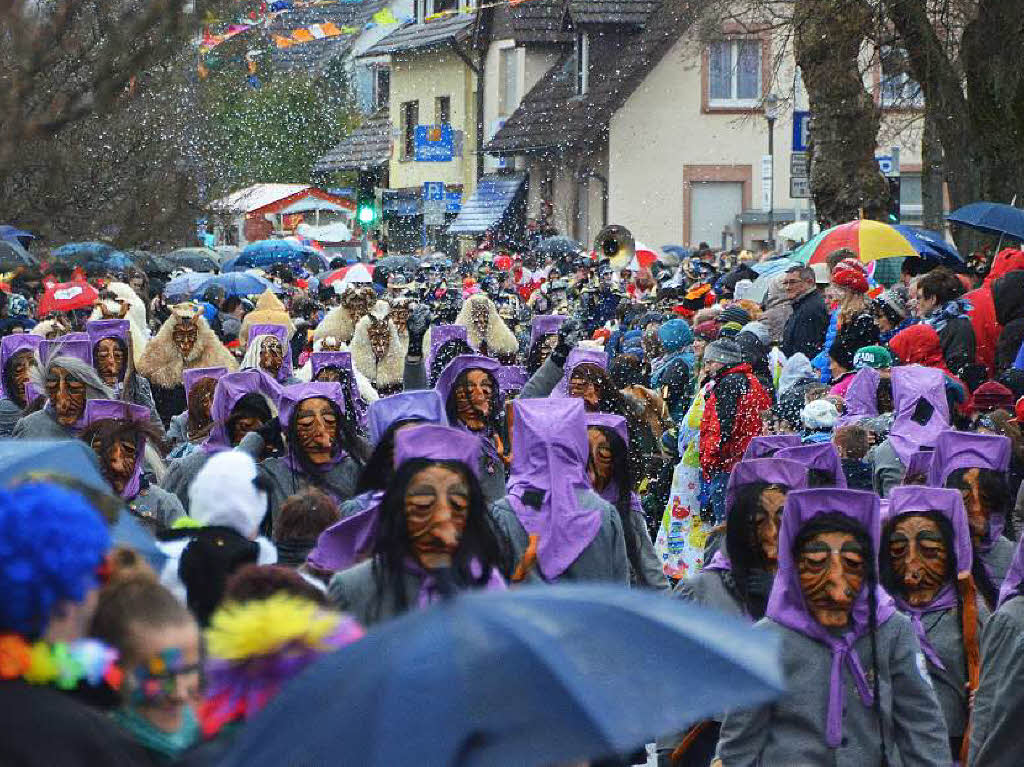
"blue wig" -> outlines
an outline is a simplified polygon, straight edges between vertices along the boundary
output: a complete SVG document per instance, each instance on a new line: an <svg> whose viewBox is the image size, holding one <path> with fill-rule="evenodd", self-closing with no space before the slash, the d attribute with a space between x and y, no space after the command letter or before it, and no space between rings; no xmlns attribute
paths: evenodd
<svg viewBox="0 0 1024 767"><path fill-rule="evenodd" d="M15 632L33 640L44 633L54 607L61 601L79 602L96 583L97 569L110 545L110 534L99 513L80 495L52 484L28 484L11 489L0 490L0 595L0 632Z"/></svg>

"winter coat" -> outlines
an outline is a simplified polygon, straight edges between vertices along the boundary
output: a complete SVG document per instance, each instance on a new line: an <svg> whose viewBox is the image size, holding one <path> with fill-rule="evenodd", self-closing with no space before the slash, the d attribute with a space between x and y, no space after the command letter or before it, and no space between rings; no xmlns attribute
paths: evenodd
<svg viewBox="0 0 1024 767"><path fill-rule="evenodd" d="M0 400L0 438L11 437L17 422L24 416L24 410L11 399L5 398Z"/></svg>
<svg viewBox="0 0 1024 767"><path fill-rule="evenodd" d="M1021 736L1021 711L1024 706L1024 595L1007 600L987 621L981 634L981 672L971 720L970 753L968 763L971 767L1019 767L1024 761L1024 740Z"/></svg>
<svg viewBox="0 0 1024 767"><path fill-rule="evenodd" d="M702 570L691 577L680 579L673 588L672 595L685 601L690 601L705 607L709 607L721 612L739 617L748 617L746 611L734 592L729 588L724 579L726 572L719 570Z"/></svg>
<svg viewBox="0 0 1024 767"><path fill-rule="evenodd" d="M813 290L792 302L793 311L783 328L781 350L788 357L798 353L803 353L811 360L823 349L829 324L829 313L821 293L817 290Z"/></svg>
<svg viewBox="0 0 1024 767"><path fill-rule="evenodd" d="M566 570L551 582L596 581L629 584L630 570L625 544L621 519L616 509L591 490L578 490L577 497L585 508L600 508L602 515L602 524L595 537ZM514 569L522 560L529 545L529 536L506 497L491 505L490 512L495 533L503 543L511 559L510 566ZM525 579L530 582L545 582L539 568L534 566Z"/></svg>
<svg viewBox="0 0 1024 767"><path fill-rule="evenodd" d="M881 498L887 498L891 489L901 483L906 473L906 469L887 437L883 442L870 450L868 454L868 460L871 466L873 489Z"/></svg>
<svg viewBox="0 0 1024 767"><path fill-rule="evenodd" d="M974 362L977 356L975 333L969 317L957 317L948 320L938 332L944 359L947 367L953 371L959 371L964 365Z"/></svg>
<svg viewBox="0 0 1024 767"><path fill-rule="evenodd" d="M175 495L181 503L187 513L189 506L188 488L210 456L205 450L199 449L182 458L169 462L167 471L160 484L161 488Z"/></svg>
<svg viewBox="0 0 1024 767"><path fill-rule="evenodd" d="M879 718L874 708L864 705L845 663L841 668L845 697L842 744L833 750L826 743L826 725L832 652L824 644L766 618L755 625L781 635L780 659L787 692L771 704L752 709L730 712L723 721L717 755L727 767L830 765L834 767L862 767L882 763ZM933 767L950 764L949 741L935 693L920 661L921 649L908 618L896 612L876 630L879 707L889 765L908 767ZM866 673L872 673L871 637L865 634L852 645Z"/></svg>
<svg viewBox="0 0 1024 767"><path fill-rule="evenodd" d="M990 376L994 373L996 347L1001 328L996 320L995 308L990 284L986 284L965 294L964 298L970 302L971 308L968 312L969 319L974 333L975 343L976 360L985 366Z"/></svg>
<svg viewBox="0 0 1024 767"><path fill-rule="evenodd" d="M991 577L993 587L998 591L1004 580L1013 558L1016 544L1004 536L999 536L993 543L987 552L979 552L975 555L980 559Z"/></svg>
<svg viewBox="0 0 1024 767"><path fill-rule="evenodd" d="M753 373L750 364L742 363L724 370L716 375L713 389L707 399L701 423L699 448L701 469L705 480L709 481L716 474L730 471L740 459L751 439L762 432L762 414L771 407L771 397Z"/></svg>
<svg viewBox="0 0 1024 767"><path fill-rule="evenodd" d="M76 438L75 434L58 423L49 410L44 408L24 416L16 423L11 436L16 439L47 440L63 440Z"/></svg>
<svg viewBox="0 0 1024 767"><path fill-rule="evenodd" d="M373 574L374 559L370 558L336 574L331 578L328 588L328 600L334 608L352 616L365 627L394 618L403 612L390 588L380 593L380 602L378 606L378 586ZM415 607L422 580L420 575L407 570L404 574L404 582L408 603L405 610Z"/></svg>
<svg viewBox="0 0 1024 767"><path fill-rule="evenodd" d="M128 508L148 528L154 532L169 528L179 519L186 516L183 505L175 495L153 484L149 484L145 486L136 497L127 502Z"/></svg>
<svg viewBox="0 0 1024 767"><path fill-rule="evenodd" d="M996 320L1002 327L996 346L995 363L997 374L1011 367L1024 340L1024 270L1017 270L1010 273L992 283L991 289Z"/></svg>
<svg viewBox="0 0 1024 767"><path fill-rule="evenodd" d="M841 322L838 326L834 340L830 348L848 348L855 351L865 346L877 344L879 340L879 329L872 316L868 310L864 310Z"/></svg>

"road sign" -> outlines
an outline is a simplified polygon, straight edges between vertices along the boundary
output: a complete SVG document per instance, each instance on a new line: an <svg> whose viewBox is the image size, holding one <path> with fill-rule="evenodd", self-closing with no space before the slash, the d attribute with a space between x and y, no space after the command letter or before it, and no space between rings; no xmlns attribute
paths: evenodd
<svg viewBox="0 0 1024 767"><path fill-rule="evenodd" d="M797 152L805 152L808 147L810 135L810 111L793 111L793 126L792 151Z"/></svg>
<svg viewBox="0 0 1024 767"><path fill-rule="evenodd" d="M761 168L762 210L766 212L771 211L773 206L772 194L773 180L773 157L770 155L763 155Z"/></svg>
<svg viewBox="0 0 1024 767"><path fill-rule="evenodd" d="M790 156L790 173L791 177L805 178L809 178L809 158L807 152L793 152Z"/></svg>
<svg viewBox="0 0 1024 767"><path fill-rule="evenodd" d="M416 125L414 132L414 159L419 162L442 162L451 161L455 155L453 130L450 125Z"/></svg>
<svg viewBox="0 0 1024 767"><path fill-rule="evenodd" d="M790 181L790 197L795 199L810 198L812 197L810 186L808 178L791 176Z"/></svg>
<svg viewBox="0 0 1024 767"><path fill-rule="evenodd" d="M445 200L445 186L443 182L424 182L423 187L423 197L424 201L428 201Z"/></svg>
<svg viewBox="0 0 1024 767"><path fill-rule="evenodd" d="M452 192L446 192L445 196L446 208L446 213L451 214L457 214L461 211L462 193L461 191L456 191Z"/></svg>

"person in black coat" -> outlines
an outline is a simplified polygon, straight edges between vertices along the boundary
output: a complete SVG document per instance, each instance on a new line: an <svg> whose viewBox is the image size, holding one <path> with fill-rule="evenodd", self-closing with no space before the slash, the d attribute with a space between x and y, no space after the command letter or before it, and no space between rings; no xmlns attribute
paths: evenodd
<svg viewBox="0 0 1024 767"><path fill-rule="evenodd" d="M1024 270L1016 270L992 282L992 290L993 302L997 321L1002 327L996 346L995 366L998 374L1011 368L1024 340Z"/></svg>
<svg viewBox="0 0 1024 767"><path fill-rule="evenodd" d="M976 343L975 334L968 314L970 303L962 298L965 291L964 286L951 270L940 267L922 276L917 283L917 311L923 320L934 327L939 336L944 359L948 368L956 374L965 366L976 360Z"/></svg>
<svg viewBox="0 0 1024 767"><path fill-rule="evenodd" d="M812 360L823 348L827 329L829 324L829 314L823 298L817 289L813 270L808 267L798 267L787 270L781 284L792 302L793 312L787 321L783 331L781 350L788 357L798 353L802 353Z"/></svg>

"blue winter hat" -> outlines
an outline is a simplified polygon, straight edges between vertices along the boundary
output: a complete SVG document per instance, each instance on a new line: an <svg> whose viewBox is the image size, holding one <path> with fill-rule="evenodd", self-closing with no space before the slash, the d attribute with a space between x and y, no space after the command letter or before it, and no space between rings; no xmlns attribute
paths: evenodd
<svg viewBox="0 0 1024 767"><path fill-rule="evenodd" d="M684 319L672 319L660 326L658 330L658 336L665 351L670 352L680 351L693 343L693 333L691 327Z"/></svg>

